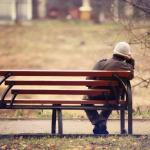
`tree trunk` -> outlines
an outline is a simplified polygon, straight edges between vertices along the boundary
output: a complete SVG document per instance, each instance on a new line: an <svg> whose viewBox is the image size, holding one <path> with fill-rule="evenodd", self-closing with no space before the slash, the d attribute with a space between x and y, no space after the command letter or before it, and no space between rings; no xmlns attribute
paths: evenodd
<svg viewBox="0 0 150 150"><path fill-rule="evenodd" d="M125 2L124 2L121 0L119 0L118 3L118 13L119 19L121 19L125 18Z"/></svg>
<svg viewBox="0 0 150 150"><path fill-rule="evenodd" d="M133 18L135 19L139 19L140 18L141 10L139 8L135 7L133 9ZM142 6L142 4L141 0L132 0L134 4L138 6Z"/></svg>
<svg viewBox="0 0 150 150"><path fill-rule="evenodd" d="M114 17L114 21L118 22L119 20L119 12L118 7L119 9L118 5L119 7L119 0L114 0L114 6L113 11Z"/></svg>

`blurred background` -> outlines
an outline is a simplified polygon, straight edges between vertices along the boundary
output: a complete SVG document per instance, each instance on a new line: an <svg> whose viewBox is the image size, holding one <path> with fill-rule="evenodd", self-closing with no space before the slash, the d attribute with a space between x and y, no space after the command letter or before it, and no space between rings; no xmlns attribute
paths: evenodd
<svg viewBox="0 0 150 150"><path fill-rule="evenodd" d="M149 62L150 63L150 0L0 0L0 69L64 69L77 70L81 69L86 70L90 70L97 61L104 58L110 58L112 55L112 51L115 44L119 41L126 41L131 44L133 56L136 62L135 77L132 81L134 110L140 117L150 117L150 70ZM0 91L3 91L3 87L1 87Z"/></svg>

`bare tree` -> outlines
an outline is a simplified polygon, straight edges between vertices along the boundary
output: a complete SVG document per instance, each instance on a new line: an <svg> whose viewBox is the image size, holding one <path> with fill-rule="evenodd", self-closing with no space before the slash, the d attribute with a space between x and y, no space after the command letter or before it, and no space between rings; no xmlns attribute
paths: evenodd
<svg viewBox="0 0 150 150"><path fill-rule="evenodd" d="M148 0L119 0L125 2L133 7L133 17L130 16L129 18L123 18L121 21L125 29L129 36L129 40L130 44L134 44L141 50L137 50L137 56L139 61L137 67L135 79L139 82L134 83L133 87L142 87L149 88L150 82L150 77L148 73L146 72L150 72L150 66L145 64L149 63L150 57L150 24L149 20L150 14L150 1Z"/></svg>
<svg viewBox="0 0 150 150"><path fill-rule="evenodd" d="M145 12L145 13L150 15L150 1L148 0L120 0L123 1L131 5L135 8L141 11Z"/></svg>
<svg viewBox="0 0 150 150"><path fill-rule="evenodd" d="M141 21L142 19L142 24L140 25L139 26L140 22L137 27L136 23L137 24L138 23L133 20L135 19L128 19L128 21L124 21L128 23L124 24L126 23L123 23L125 27L126 30L132 35L131 38L132 36L131 44L140 44L142 49L143 47L144 49L144 53L143 51L144 56L146 54L146 50L150 48L150 26L149 22L147 18L148 17L150 16L150 1L144 0L120 0L123 1L133 6L133 9L137 9L136 10L137 14L135 14L135 10L134 10L133 17L135 17L135 16L140 18ZM139 29L143 29L143 32L138 32L136 33L133 31L137 30L141 30Z"/></svg>

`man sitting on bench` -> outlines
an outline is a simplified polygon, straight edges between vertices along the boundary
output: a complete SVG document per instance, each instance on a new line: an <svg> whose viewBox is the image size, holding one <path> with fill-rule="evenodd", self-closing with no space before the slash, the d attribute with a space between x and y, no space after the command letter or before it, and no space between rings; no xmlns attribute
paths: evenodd
<svg viewBox="0 0 150 150"><path fill-rule="evenodd" d="M131 56L131 49L129 44L125 42L120 42L118 43L117 43L113 51L113 57L109 59L104 59L97 62L93 69L94 70L129 70L131 71L131 75L130 78L127 79L130 80L133 78L134 74L134 60ZM85 110L86 113L89 119L94 126L93 133L96 134L109 134L107 130L106 124L109 117L112 111L112 110L108 109L110 110L102 110L100 114L96 111L98 110ZM92 100L97 99L112 99L116 98L116 94L112 93L111 95L89 96L85 96L85 99ZM87 77L88 80L92 79L93 80L97 80L100 78L91 77ZM109 107L113 105L104 105L109 108ZM115 92L115 93L119 94L119 91ZM88 87L91 88L93 87ZM97 88L99 87L94 87Z"/></svg>

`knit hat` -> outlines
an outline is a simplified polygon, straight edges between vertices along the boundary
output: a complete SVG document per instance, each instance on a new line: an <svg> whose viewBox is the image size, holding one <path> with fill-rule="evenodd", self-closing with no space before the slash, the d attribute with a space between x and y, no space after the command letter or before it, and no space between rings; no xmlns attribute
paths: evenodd
<svg viewBox="0 0 150 150"><path fill-rule="evenodd" d="M129 58L130 60L131 56L131 50L130 45L126 42L120 42L118 43L117 43L113 51L113 54L116 54Z"/></svg>

